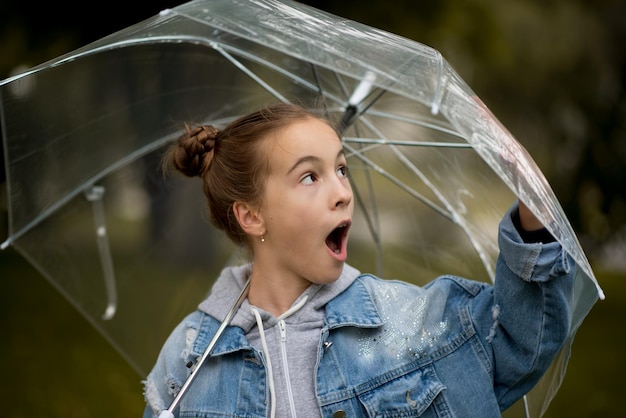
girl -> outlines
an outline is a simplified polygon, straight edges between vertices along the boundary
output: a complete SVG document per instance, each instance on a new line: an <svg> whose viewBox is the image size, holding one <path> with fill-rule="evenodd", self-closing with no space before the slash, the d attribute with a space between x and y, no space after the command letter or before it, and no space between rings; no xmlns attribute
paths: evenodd
<svg viewBox="0 0 626 418"><path fill-rule="evenodd" d="M251 263L224 269L209 297L178 325L168 339L145 383L146 417L155 417L169 406L249 278L249 292L174 412L182 417L496 417L533 387L561 348L568 333L573 279L568 256L523 204L515 203L499 224L500 254L494 286L451 276L440 277L424 287L363 274L346 264L348 234L351 226L354 204L341 141L329 122L295 105L278 104L241 118L220 131L208 125L186 130L164 160L187 176L201 176L212 222L251 254Z"/></svg>

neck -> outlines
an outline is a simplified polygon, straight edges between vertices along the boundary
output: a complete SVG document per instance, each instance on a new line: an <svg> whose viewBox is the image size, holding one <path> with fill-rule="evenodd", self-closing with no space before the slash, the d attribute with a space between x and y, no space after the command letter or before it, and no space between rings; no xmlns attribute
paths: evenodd
<svg viewBox="0 0 626 418"><path fill-rule="evenodd" d="M310 286L310 282L302 278L287 277L287 276L278 272L269 274L265 273L263 269L255 264L251 275L250 288L248 295L248 300L250 304L258 307L276 316L279 316L290 308L298 297Z"/></svg>

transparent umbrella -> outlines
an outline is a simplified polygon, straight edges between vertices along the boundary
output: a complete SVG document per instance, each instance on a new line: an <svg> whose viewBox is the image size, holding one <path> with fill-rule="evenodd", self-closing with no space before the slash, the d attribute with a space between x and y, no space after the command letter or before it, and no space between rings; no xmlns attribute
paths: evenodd
<svg viewBox="0 0 626 418"><path fill-rule="evenodd" d="M207 294L220 269L241 259L236 249L206 223L204 202L197 184L174 177L164 178L158 167L162 150L178 136L186 122L220 125L275 101L294 102L321 109L340 125L357 202L348 261L364 271L423 285L443 272L491 282L494 272L497 224L508 207L518 198L526 203L576 261L578 274L570 340L544 378L524 399L519 415L541 416L562 382L575 333L596 300L604 297L579 242L550 187L530 156L437 51L425 45L293 2L270 0L196 0L165 11L151 18L0 83L0 105L9 209L9 235L2 247L15 246L113 345L143 377L148 371L169 331Z"/></svg>

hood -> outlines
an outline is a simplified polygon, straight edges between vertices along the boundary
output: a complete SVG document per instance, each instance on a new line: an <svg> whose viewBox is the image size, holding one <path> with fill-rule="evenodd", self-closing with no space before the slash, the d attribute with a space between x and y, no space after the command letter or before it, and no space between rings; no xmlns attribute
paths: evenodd
<svg viewBox="0 0 626 418"><path fill-rule="evenodd" d="M252 263L243 265L226 267L221 273L214 285L208 298L199 304L198 309L221 322L237 299L250 275L252 268ZM297 304L306 294L309 299L301 311L302 315L311 310L316 311L322 310L328 302L341 293L359 276L360 272L348 264L344 264L343 272L336 281L323 285L312 284L293 304ZM249 301L246 299L231 321L231 325L242 328L246 334L256 324L256 320L251 311ZM263 321L268 320L270 315L263 311Z"/></svg>

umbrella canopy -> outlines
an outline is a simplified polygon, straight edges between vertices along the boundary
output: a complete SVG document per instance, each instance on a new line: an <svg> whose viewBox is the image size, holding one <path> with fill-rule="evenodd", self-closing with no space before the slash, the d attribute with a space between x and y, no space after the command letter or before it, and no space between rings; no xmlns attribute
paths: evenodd
<svg viewBox="0 0 626 418"><path fill-rule="evenodd" d="M486 281L492 280L497 252L497 223L516 198L525 202L577 263L576 303L569 342L549 372L528 397L527 416L540 416L561 383L575 332L595 301L603 295L579 242L550 187L531 157L437 51L425 45L290 1L264 0L197 0L186 3L0 83L0 104L9 208L9 235L2 247L14 246L98 328L142 376L146 375L168 333L206 294L223 266L241 260L236 249L207 224L199 184L161 175L159 162L162 149L178 137L186 122L220 125L275 101L295 102L321 110L340 125L357 202L348 261L362 270L423 285L444 272Z"/></svg>

